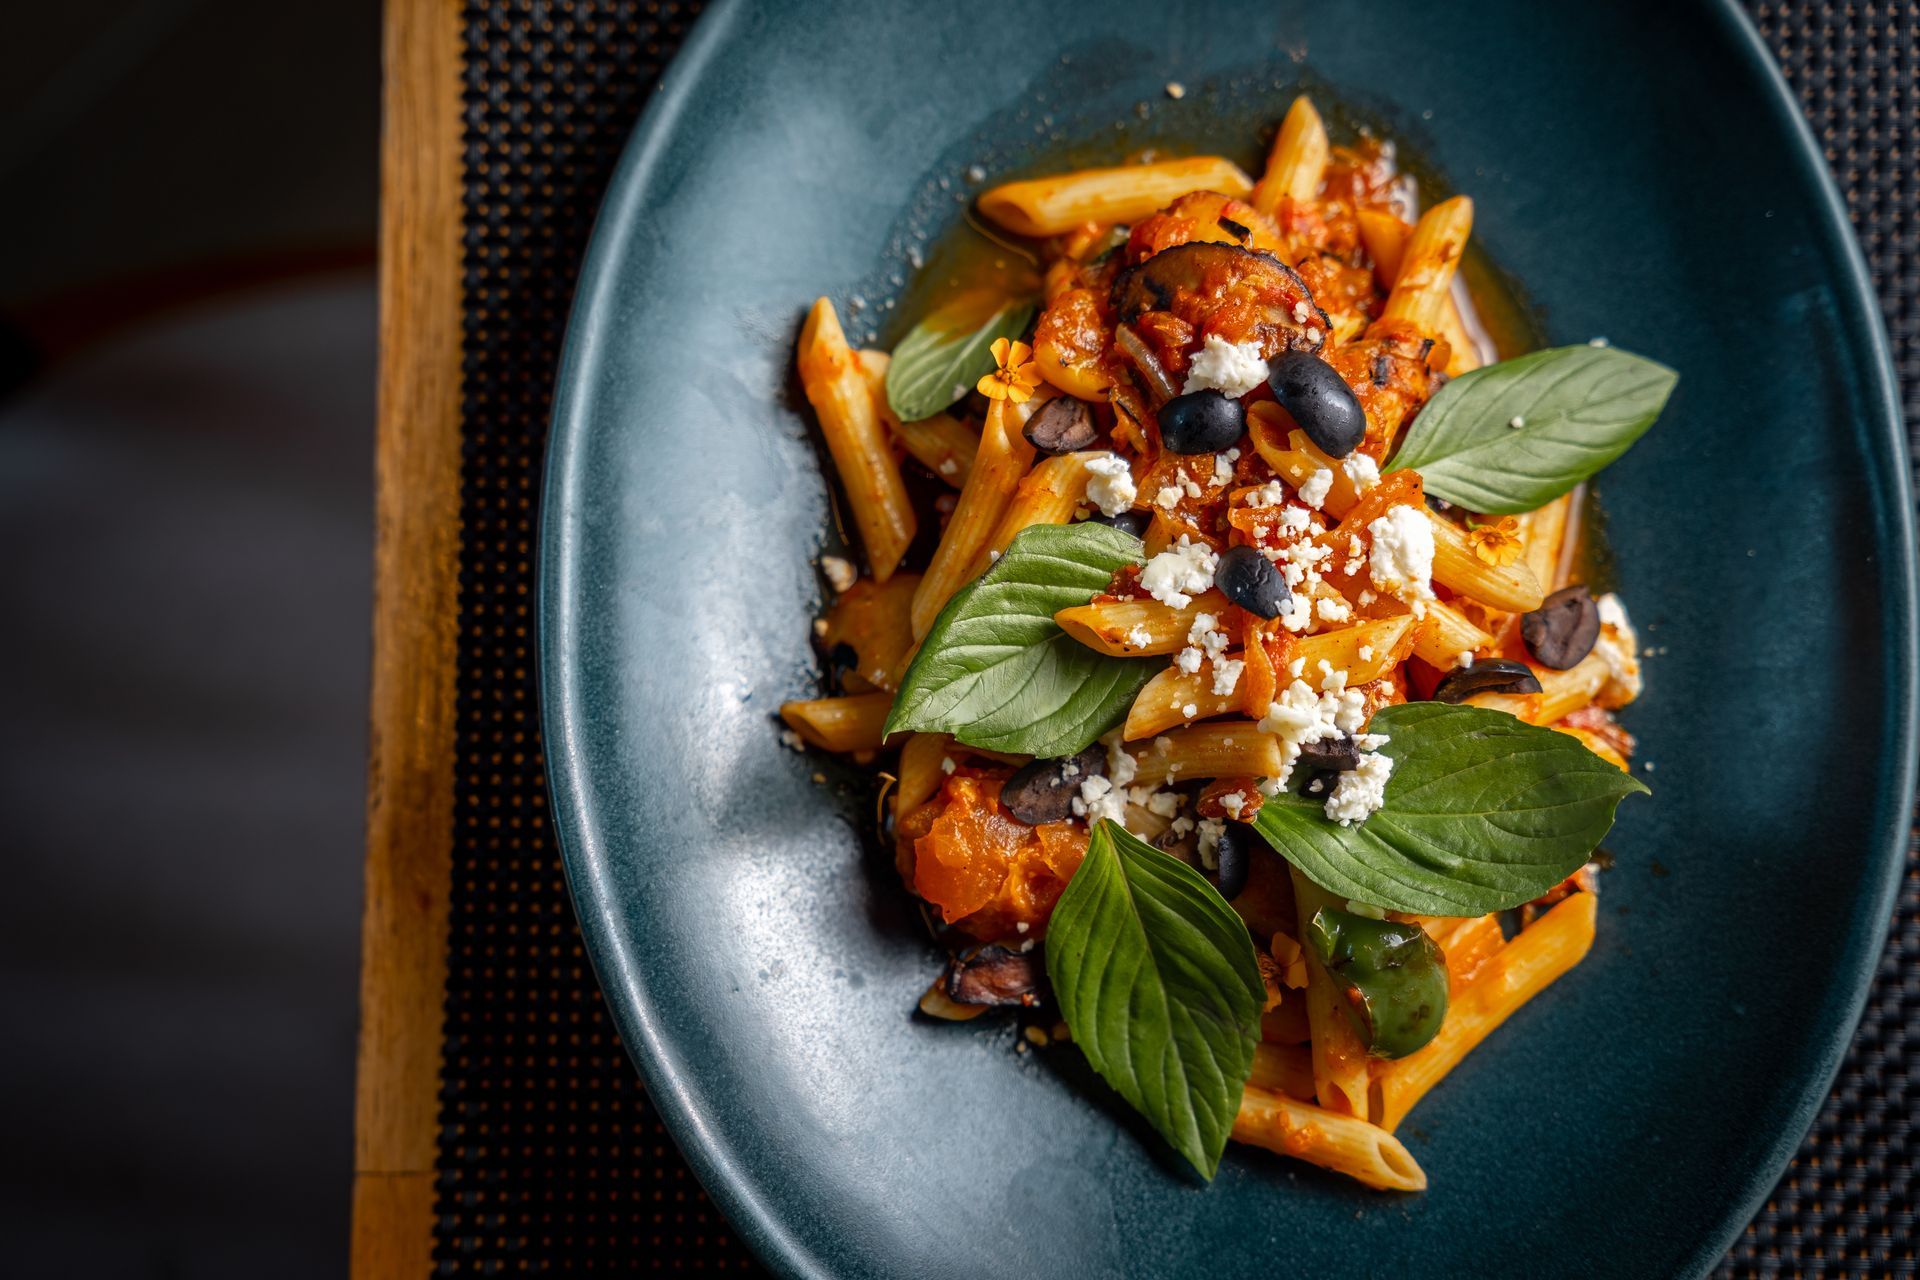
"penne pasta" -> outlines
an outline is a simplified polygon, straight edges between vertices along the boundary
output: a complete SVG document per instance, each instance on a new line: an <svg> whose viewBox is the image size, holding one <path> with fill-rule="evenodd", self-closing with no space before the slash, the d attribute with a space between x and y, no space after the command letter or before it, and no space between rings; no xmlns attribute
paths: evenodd
<svg viewBox="0 0 1920 1280"><path fill-rule="evenodd" d="M858 354L862 375L866 378L876 413L886 427L916 461L955 489L962 487L971 468L979 443L978 433L946 412L910 423L903 423L892 411L885 394L885 378L891 357L885 352L862 350Z"/></svg>
<svg viewBox="0 0 1920 1280"><path fill-rule="evenodd" d="M1253 191L1253 183L1240 168L1221 156L1199 156L1108 168L1095 168L1004 184L980 195L978 211L998 225L1021 236L1043 237L1061 234L1087 223L1130 224L1148 216L1183 195L1197 191L1212 191L1243 199Z"/></svg>
<svg viewBox="0 0 1920 1280"><path fill-rule="evenodd" d="M1346 683L1350 688L1387 676L1412 648L1411 633L1416 630L1411 614L1400 614L1297 638L1292 649L1293 659L1300 663L1300 677L1318 691L1324 691L1329 672L1346 671ZM1280 682L1283 689L1291 677L1291 661Z"/></svg>
<svg viewBox="0 0 1920 1280"><path fill-rule="evenodd" d="M1495 609L1510 612L1525 612L1538 608L1545 597L1539 581L1523 559L1503 567L1484 562L1471 550L1465 531L1451 522L1436 516L1430 518L1434 533L1433 579L1459 594Z"/></svg>
<svg viewBox="0 0 1920 1280"><path fill-rule="evenodd" d="M882 692L786 702L780 708L781 717L791 729L810 745L841 753L877 750L885 742L882 731L892 704L892 694Z"/></svg>
<svg viewBox="0 0 1920 1280"><path fill-rule="evenodd" d="M897 767L897 778L892 797L896 822L931 799L939 790L946 775L941 761L949 757L952 741L948 734L914 733L907 738L901 749Z"/></svg>
<svg viewBox="0 0 1920 1280"><path fill-rule="evenodd" d="M1558 589L1562 554L1569 530L1569 519L1573 504L1573 495L1569 492L1524 517L1524 561L1547 592Z"/></svg>
<svg viewBox="0 0 1920 1280"><path fill-rule="evenodd" d="M1198 671L1189 674L1172 665L1157 673L1136 696L1123 727L1123 737L1127 740L1149 737L1166 729L1198 719L1207 719L1240 711L1242 699L1237 684L1224 694L1216 692L1214 668L1210 662L1203 662Z"/></svg>
<svg viewBox="0 0 1920 1280"><path fill-rule="evenodd" d="M1416 1191L1426 1189L1427 1176L1398 1138L1362 1119L1337 1113L1266 1089L1250 1087L1245 1089L1232 1129L1232 1139L1305 1161L1352 1178L1369 1187L1381 1190Z"/></svg>
<svg viewBox="0 0 1920 1280"><path fill-rule="evenodd" d="M1449 299L1455 271L1471 232L1473 204L1467 196L1454 196L1425 211L1405 244L1400 268L1380 318L1379 325L1405 324L1424 334L1439 336L1440 321Z"/></svg>
<svg viewBox="0 0 1920 1280"><path fill-rule="evenodd" d="M822 647L830 652L843 643L853 650L854 666L841 678L846 692L894 691L908 651L912 648L910 609L921 575L898 572L884 584L864 578L837 596L825 617L819 640Z"/></svg>
<svg viewBox="0 0 1920 1280"><path fill-rule="evenodd" d="M1284 1094L1302 1101L1311 1101L1313 1094L1313 1076L1310 1051L1302 1044L1289 1045L1269 1043L1264 1040L1255 1047L1254 1064L1248 1083L1257 1088ZM1294 996L1288 995L1287 1000L1299 1003Z"/></svg>
<svg viewBox="0 0 1920 1280"><path fill-rule="evenodd" d="M976 460L912 603L911 620L915 641L923 639L947 601L978 573L975 563L984 561L988 543L1013 499L1018 483L1030 466L1035 450L1021 433L1022 420L1015 407L1005 400L994 400L989 408Z"/></svg>
<svg viewBox="0 0 1920 1280"><path fill-rule="evenodd" d="M1194 597L1189 605L1176 609L1149 598L1088 604L1057 612L1054 622L1081 644L1112 656L1132 657L1168 655L1186 647L1188 635L1199 614L1206 612L1220 617L1228 606L1224 596L1216 590Z"/></svg>
<svg viewBox="0 0 1920 1280"><path fill-rule="evenodd" d="M1261 732L1253 722L1242 720L1218 722L1173 730L1157 737L1136 755L1136 785L1158 785L1169 781L1224 777L1271 777L1280 775L1284 762L1278 740L1272 735Z"/></svg>
<svg viewBox="0 0 1920 1280"><path fill-rule="evenodd" d="M1540 694L1479 694L1466 699L1470 704L1505 711L1531 724L1550 725L1592 703L1607 682L1610 671L1604 655L1594 651L1571 669L1559 671L1532 665L1542 689Z"/></svg>
<svg viewBox="0 0 1920 1280"><path fill-rule="evenodd" d="M1088 463L1093 458L1101 456L1100 452L1081 452L1048 457L1020 481L1007 510L989 544L991 551L1003 553L1019 531L1033 525L1070 523L1077 509L1083 505L1090 473Z"/></svg>
<svg viewBox="0 0 1920 1280"><path fill-rule="evenodd" d="M1416 629L1413 653L1424 661L1444 671L1456 665L1462 652L1477 652L1493 645L1493 637L1449 603L1437 600L1428 603L1422 625Z"/></svg>
<svg viewBox="0 0 1920 1280"><path fill-rule="evenodd" d="M1305 1001L1311 1036L1314 1091L1321 1107L1340 1114L1366 1117L1368 1109L1369 1059L1345 1005L1345 996L1309 947L1305 948L1308 967L1308 982ZM1304 943L1309 935L1308 924L1321 908L1343 908L1343 904L1294 868L1292 874L1298 917L1298 936Z"/></svg>
<svg viewBox="0 0 1920 1280"><path fill-rule="evenodd" d="M1406 241L1414 229L1391 212L1362 208L1356 215L1362 241L1374 263L1376 274L1382 286L1391 289L1398 277ZM1482 363L1479 346L1468 327L1458 303L1451 290L1442 306L1438 335L1448 342L1451 351L1445 371L1452 377L1478 368Z"/></svg>
<svg viewBox="0 0 1920 1280"><path fill-rule="evenodd" d="M805 394L816 412L828 449L842 482L875 580L885 582L894 572L917 530L917 520L875 408L868 384L829 299L817 299L803 327L799 342L798 366Z"/></svg>
<svg viewBox="0 0 1920 1280"><path fill-rule="evenodd" d="M1306 95L1300 95L1293 101L1280 126L1270 152L1266 171L1249 200L1262 213L1273 215L1283 199L1311 200L1319 193L1330 154L1330 141L1322 118Z"/></svg>
<svg viewBox="0 0 1920 1280"><path fill-rule="evenodd" d="M1436 1038L1411 1055L1382 1065L1373 1083L1369 1109L1376 1123L1391 1132L1426 1093L1513 1012L1582 960L1591 947L1595 930L1596 899L1590 893L1576 893L1563 900L1509 941L1484 963L1472 981L1452 997L1446 1018Z"/></svg>

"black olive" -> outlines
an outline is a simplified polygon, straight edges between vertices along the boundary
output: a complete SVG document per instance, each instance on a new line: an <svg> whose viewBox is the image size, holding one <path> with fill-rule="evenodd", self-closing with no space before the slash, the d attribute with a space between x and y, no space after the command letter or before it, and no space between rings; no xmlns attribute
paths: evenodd
<svg viewBox="0 0 1920 1280"><path fill-rule="evenodd" d="M1088 516L1089 522L1105 524L1136 537L1143 537L1151 524L1151 514L1144 511L1128 510L1110 517L1096 511Z"/></svg>
<svg viewBox="0 0 1920 1280"><path fill-rule="evenodd" d="M1357 742L1349 735L1300 744L1295 767L1340 772L1357 768L1361 754Z"/></svg>
<svg viewBox="0 0 1920 1280"><path fill-rule="evenodd" d="M1029 419L1023 430L1024 437L1042 454L1055 455L1078 451L1089 447L1098 439L1098 430L1090 406L1085 402L1070 396L1060 396L1046 402Z"/></svg>
<svg viewBox="0 0 1920 1280"><path fill-rule="evenodd" d="M1082 781L1089 776L1104 772L1105 750L1095 744L1070 758L1034 760L1014 773L1002 787L1001 801L1017 820L1033 825L1063 821L1071 816L1071 806Z"/></svg>
<svg viewBox="0 0 1920 1280"><path fill-rule="evenodd" d="M968 1004L998 1006L1033 1006L1039 1003L1039 993L1045 979L1040 953L1015 951L996 945L988 945L969 953L956 953L950 956L946 978L946 993L951 999Z"/></svg>
<svg viewBox="0 0 1920 1280"><path fill-rule="evenodd" d="M1219 558L1214 575L1215 583L1231 602L1260 617L1268 619L1276 618L1286 611L1290 602L1290 591L1283 575L1261 552L1251 546L1236 546L1227 549Z"/></svg>
<svg viewBox="0 0 1920 1280"><path fill-rule="evenodd" d="M1159 409L1158 420L1163 445L1172 452L1183 454L1218 453L1232 447L1245 430L1245 412L1240 403L1212 388L1174 397Z"/></svg>
<svg viewBox="0 0 1920 1280"><path fill-rule="evenodd" d="M1477 661L1471 666L1453 670L1440 681L1433 694L1434 700L1446 703L1458 703L1470 696L1483 693L1520 694L1541 692L1542 688L1534 672L1523 663L1505 660L1488 659Z"/></svg>
<svg viewBox="0 0 1920 1280"><path fill-rule="evenodd" d="M1329 457L1342 458L1351 453L1365 438L1367 425L1365 415L1351 387L1331 365L1307 352L1285 351L1268 360L1268 383L1279 403L1311 441Z"/></svg>
<svg viewBox="0 0 1920 1280"><path fill-rule="evenodd" d="M1231 902L1246 886L1251 858L1255 845L1264 841L1250 824L1228 820L1215 846L1217 869L1215 875L1216 887L1223 898Z"/></svg>
<svg viewBox="0 0 1920 1280"><path fill-rule="evenodd" d="M1562 589L1547 597L1539 609L1524 614L1521 623L1522 635L1530 651L1541 664L1559 671L1574 667L1590 653L1599 635L1601 625L1597 605L1586 586L1576 585Z"/></svg>

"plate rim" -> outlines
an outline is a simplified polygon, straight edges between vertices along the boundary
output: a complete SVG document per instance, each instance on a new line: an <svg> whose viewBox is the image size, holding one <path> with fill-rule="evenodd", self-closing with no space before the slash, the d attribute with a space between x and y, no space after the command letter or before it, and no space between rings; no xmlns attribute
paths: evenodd
<svg viewBox="0 0 1920 1280"><path fill-rule="evenodd" d="M590 834L578 729L588 717L580 701L569 601L578 570L579 457L596 396L584 375L597 361L614 281L650 177L677 123L742 15L743 0L715 0L698 17L623 146L589 235L556 369L541 495L536 558L536 684L556 845L592 970L653 1107L704 1189L755 1257L785 1277L828 1280L835 1271L788 1230L691 1102L684 1064L657 1031L654 1009L616 920L619 903L598 878L604 863ZM1920 602L1917 590L1913 474L1897 376L1878 295L1833 175L1783 71L1737 0L1698 0L1749 74L1757 73L1768 111L1794 142L1789 164L1811 185L1818 207L1816 247L1841 296L1840 326L1868 357L1863 402L1874 420L1865 433L1869 456L1881 464L1892 527L1876 549L1889 561L1880 577L1898 583L1897 599L1884 597L1889 701L1905 728L1884 778L1896 794L1870 853L1881 859L1880 874L1858 904L1843 953L1830 972L1847 980L1849 1007L1809 1049L1812 1059L1796 1099L1718 1219L1684 1260L1689 1273L1703 1275L1719 1262L1773 1190L1828 1097L1869 998L1904 875L1920 748Z"/></svg>

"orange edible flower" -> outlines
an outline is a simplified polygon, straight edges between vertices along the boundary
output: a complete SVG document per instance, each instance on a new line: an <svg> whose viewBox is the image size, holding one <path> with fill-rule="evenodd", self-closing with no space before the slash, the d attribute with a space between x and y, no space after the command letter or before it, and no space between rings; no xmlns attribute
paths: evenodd
<svg viewBox="0 0 1920 1280"><path fill-rule="evenodd" d="M1032 351L1026 343L1002 338L995 339L991 347L998 368L979 379L976 390L994 400L1007 400L1015 404L1026 402L1040 383L1040 376L1032 358Z"/></svg>
<svg viewBox="0 0 1920 1280"><path fill-rule="evenodd" d="M1510 565L1518 559L1522 550L1522 543L1518 530L1518 523L1515 517L1507 516L1496 520L1478 524L1468 530L1467 537L1471 549L1478 558L1488 565L1502 567Z"/></svg>

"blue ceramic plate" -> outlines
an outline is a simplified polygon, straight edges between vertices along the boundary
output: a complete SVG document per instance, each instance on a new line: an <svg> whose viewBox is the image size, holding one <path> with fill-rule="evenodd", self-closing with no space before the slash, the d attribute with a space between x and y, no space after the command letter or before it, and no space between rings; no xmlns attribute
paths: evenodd
<svg viewBox="0 0 1920 1280"><path fill-rule="evenodd" d="M1704 1273L1771 1187L1830 1083L1881 948L1912 798L1915 572L1903 449L1879 315L1821 157L1761 45L1728 3L1483 4L1447 17L1420 0L1346 6L1069 0L993 5L849 2L713 6L673 66L616 174L585 268L559 381L545 509L540 648L556 818L590 956L658 1107L711 1193L756 1251L786 1275L864 1277L1616 1276L1642 1279ZM1213 1186L1198 1186L1079 1083L1070 1054L1017 1055L1006 1023L936 1024L909 1015L937 962L884 855L862 844L867 796L850 773L777 744L774 708L817 687L807 642L822 590L811 564L829 534L828 484L790 370L802 310L823 292L884 321L913 251L960 216L974 165L997 177L1170 141L1257 159L1254 135L1304 84L1348 117L1373 120L1478 205L1474 240L1516 282L1544 339L1605 337L1679 368L1680 390L1658 428L1602 479L1621 585L1650 647L1646 696L1628 714L1655 794L1623 805L1592 958L1472 1055L1401 1130L1432 1181L1422 1196L1382 1196L1262 1153L1232 1150Z"/></svg>

